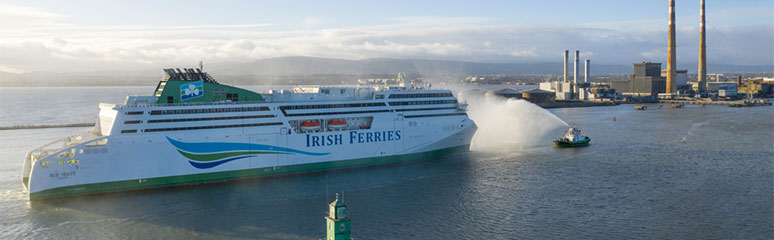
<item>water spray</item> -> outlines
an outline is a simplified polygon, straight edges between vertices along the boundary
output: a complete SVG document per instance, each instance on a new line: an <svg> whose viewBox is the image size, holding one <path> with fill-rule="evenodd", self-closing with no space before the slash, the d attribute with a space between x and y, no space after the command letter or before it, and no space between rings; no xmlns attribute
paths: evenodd
<svg viewBox="0 0 774 240"><path fill-rule="evenodd" d="M471 149L475 151L485 151L516 147L520 148L537 146L550 144L555 134L566 128L568 124L550 112L530 102L519 99L510 99L478 91L461 91L457 95L459 99L468 103L468 115L478 125L478 130L472 140Z"/></svg>

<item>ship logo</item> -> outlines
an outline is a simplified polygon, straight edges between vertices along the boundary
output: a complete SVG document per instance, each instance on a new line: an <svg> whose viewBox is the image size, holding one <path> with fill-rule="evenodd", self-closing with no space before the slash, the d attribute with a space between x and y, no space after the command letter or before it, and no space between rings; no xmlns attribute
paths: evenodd
<svg viewBox="0 0 774 240"><path fill-rule="evenodd" d="M203 81L196 81L198 82L187 83L189 84L184 84L180 86L180 96L181 100L186 100L203 96L204 92Z"/></svg>
<svg viewBox="0 0 774 240"><path fill-rule="evenodd" d="M283 154L294 155L299 154L311 156L324 156L331 153L318 153L302 151L294 149L268 145L247 143L219 142L185 142L177 141L169 137L165 138L175 147L180 154L189 159L189 163L194 167L201 169L205 169L212 168L231 161L247 158L254 157L265 154Z"/></svg>

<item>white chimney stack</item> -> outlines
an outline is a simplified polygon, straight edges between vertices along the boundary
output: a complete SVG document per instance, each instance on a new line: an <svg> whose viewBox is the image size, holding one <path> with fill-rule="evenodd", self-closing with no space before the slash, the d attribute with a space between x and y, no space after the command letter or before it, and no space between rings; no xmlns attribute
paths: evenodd
<svg viewBox="0 0 774 240"><path fill-rule="evenodd" d="M575 51L574 68L574 83L577 84L579 83L579 71L578 67L579 63L579 51L577 50Z"/></svg>
<svg viewBox="0 0 774 240"><path fill-rule="evenodd" d="M584 81L585 83L589 83L590 79L590 75L589 77L590 71L590 61L591 60L587 59L585 61L585 68Z"/></svg>
<svg viewBox="0 0 774 240"><path fill-rule="evenodd" d="M564 78L564 82L567 82L568 80L568 58L569 52L570 51L566 50L564 52Z"/></svg>

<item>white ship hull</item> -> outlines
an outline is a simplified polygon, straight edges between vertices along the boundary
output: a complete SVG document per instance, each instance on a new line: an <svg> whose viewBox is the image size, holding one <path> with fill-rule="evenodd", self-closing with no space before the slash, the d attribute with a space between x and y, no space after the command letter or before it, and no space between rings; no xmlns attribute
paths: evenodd
<svg viewBox="0 0 774 240"><path fill-rule="evenodd" d="M185 106L121 106L101 104L100 119L97 129L112 134L95 137L72 137L62 141L65 148L43 154L39 148L27 155L23 172L25 186L32 199L144 189L276 175L290 174L377 165L430 157L456 151L466 151L477 128L455 101L431 106L392 106L387 99L367 101L347 101L351 103L385 102L381 106L335 109L282 109L287 103L234 104ZM309 119L368 119L368 125L352 126L347 129L327 128L308 133L293 123ZM243 111L205 112L214 107L225 109L264 109L260 111ZM170 110L195 112L187 114L151 114ZM341 104L341 101L314 102L322 107L326 104ZM360 123L347 120L353 125Z"/></svg>

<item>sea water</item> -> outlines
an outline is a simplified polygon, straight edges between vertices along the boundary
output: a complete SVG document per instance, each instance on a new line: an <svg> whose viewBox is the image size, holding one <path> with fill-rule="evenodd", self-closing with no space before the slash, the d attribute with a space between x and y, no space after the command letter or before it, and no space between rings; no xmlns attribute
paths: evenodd
<svg viewBox="0 0 774 240"><path fill-rule="evenodd" d="M166 189L29 202L22 191L21 176L22 159L29 150L55 140L90 128L25 129L0 131L0 239L121 239L125 238L160 239L227 239L236 238L319 239L325 236L325 214L335 192L343 193L352 221L352 235L359 239L653 239L677 238L682 239L771 239L774 234L774 107L739 108L687 106L679 109L651 103L646 111L634 111L632 105L544 110L517 100L476 101L468 98L469 116L479 122L481 135L473 138L480 143L469 152L400 165ZM76 87L4 88L0 89L0 126L95 122L98 102L122 103L127 94L150 94L154 87ZM550 140L565 131L564 122L573 123L591 137L591 146L569 149L554 148Z"/></svg>

